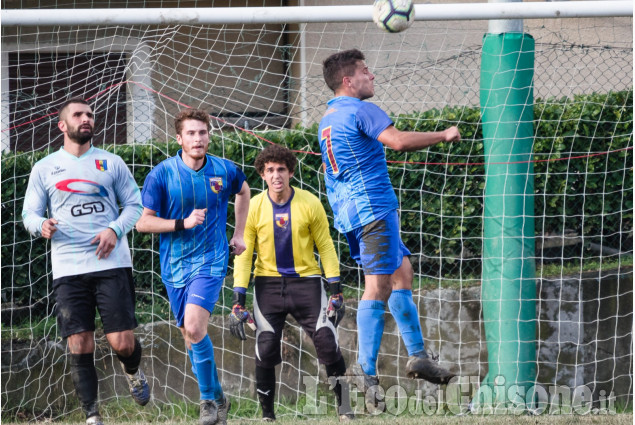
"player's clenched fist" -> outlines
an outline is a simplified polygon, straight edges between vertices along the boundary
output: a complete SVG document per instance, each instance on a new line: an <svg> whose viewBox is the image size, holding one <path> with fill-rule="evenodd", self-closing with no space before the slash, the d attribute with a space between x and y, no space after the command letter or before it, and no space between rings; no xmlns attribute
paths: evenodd
<svg viewBox="0 0 635 425"><path fill-rule="evenodd" d="M188 218L184 219L184 225L185 229L190 229L195 227L200 224L204 223L207 210L206 208L204 209L194 209Z"/></svg>
<svg viewBox="0 0 635 425"><path fill-rule="evenodd" d="M54 226L59 223L56 219L52 218L44 221L42 225L41 233L43 237L47 239L51 239L53 235L57 230L58 229Z"/></svg>
<svg viewBox="0 0 635 425"><path fill-rule="evenodd" d="M459 141L461 140L460 133L457 127L453 126L444 130L444 137L446 142L450 142Z"/></svg>

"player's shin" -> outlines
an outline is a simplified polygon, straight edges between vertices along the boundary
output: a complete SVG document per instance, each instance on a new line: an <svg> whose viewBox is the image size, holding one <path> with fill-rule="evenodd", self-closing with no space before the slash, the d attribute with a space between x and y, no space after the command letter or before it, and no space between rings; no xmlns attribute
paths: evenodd
<svg viewBox="0 0 635 425"><path fill-rule="evenodd" d="M223 393L217 373L214 356L213 346L208 334L200 342L191 344L193 357L193 368L196 372L198 382L202 400L211 400L222 401L224 397Z"/></svg>
<svg viewBox="0 0 635 425"><path fill-rule="evenodd" d="M358 361L365 373L372 376L377 375L376 366L379 349L384 330L384 321L385 302L378 300L360 300L358 308L357 320L358 330L358 344L359 348Z"/></svg>
<svg viewBox="0 0 635 425"><path fill-rule="evenodd" d="M256 365L256 384L258 397L262 410L263 419L272 421L275 420L274 403L276 381L275 374L275 368L268 368Z"/></svg>
<svg viewBox="0 0 635 425"><path fill-rule="evenodd" d="M192 349L187 349L187 351L191 364L192 364L191 369L195 376L197 373L194 361L194 355Z"/></svg>
<svg viewBox="0 0 635 425"><path fill-rule="evenodd" d="M325 365L325 367L329 382L329 387L332 388L336 398L336 402L338 417L343 415L349 418L353 418L354 416L352 408L351 409L349 387L344 376L346 372L346 366L343 356L338 361L330 365Z"/></svg>
<svg viewBox="0 0 635 425"><path fill-rule="evenodd" d="M393 290L388 302L389 309L397 324L409 356L417 355L424 352L424 344L418 312L412 296L412 291L407 289Z"/></svg>
<svg viewBox="0 0 635 425"><path fill-rule="evenodd" d="M84 354L70 354L71 372L72 380L83 410L87 418L99 415L97 398L98 390L98 379L96 370L94 364L94 353L86 353Z"/></svg>
<svg viewBox="0 0 635 425"><path fill-rule="evenodd" d="M127 374L134 375L138 371L141 360L142 354L142 348L138 340L135 337L134 344L134 348L132 353L130 356L126 357L118 353L117 354L119 361L123 364L124 370Z"/></svg>

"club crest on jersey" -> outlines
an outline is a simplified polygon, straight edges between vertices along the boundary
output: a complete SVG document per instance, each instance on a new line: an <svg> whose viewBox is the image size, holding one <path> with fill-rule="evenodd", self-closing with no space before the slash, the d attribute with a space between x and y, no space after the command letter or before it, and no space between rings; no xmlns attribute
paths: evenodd
<svg viewBox="0 0 635 425"><path fill-rule="evenodd" d="M96 169L100 171L105 171L108 169L107 166L107 160L100 160L96 159L95 161Z"/></svg>
<svg viewBox="0 0 635 425"><path fill-rule="evenodd" d="M289 221L289 214L287 213L276 213L275 216L275 221L277 226L284 229L287 228Z"/></svg>
<svg viewBox="0 0 635 425"><path fill-rule="evenodd" d="M211 177L210 179L210 183L211 189L214 193L218 194L219 193L223 190L223 182L222 177Z"/></svg>

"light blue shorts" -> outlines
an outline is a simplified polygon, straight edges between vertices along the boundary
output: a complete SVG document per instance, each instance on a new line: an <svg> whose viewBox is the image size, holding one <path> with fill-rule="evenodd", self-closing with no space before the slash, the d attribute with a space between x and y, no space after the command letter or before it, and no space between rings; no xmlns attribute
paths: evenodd
<svg viewBox="0 0 635 425"><path fill-rule="evenodd" d="M192 304L197 305L207 310L211 314L218 299L224 280L224 276L196 276L190 280L182 287L165 286L168 296L171 308L176 320L177 327L182 327L184 323L185 308L187 304Z"/></svg>
<svg viewBox="0 0 635 425"><path fill-rule="evenodd" d="M400 227L398 214L396 210L391 212L387 216L344 234L349 244L351 255L362 267L365 275L391 275L400 267L404 256L412 255L403 243L400 237Z"/></svg>

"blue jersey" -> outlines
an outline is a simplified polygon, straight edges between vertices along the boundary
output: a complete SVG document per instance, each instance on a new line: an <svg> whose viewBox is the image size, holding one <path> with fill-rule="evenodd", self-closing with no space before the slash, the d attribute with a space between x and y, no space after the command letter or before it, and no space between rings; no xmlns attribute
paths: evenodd
<svg viewBox="0 0 635 425"><path fill-rule="evenodd" d="M335 215L334 224L340 232L345 233L382 218L390 212L398 208L398 202L389 177L383 144L377 140L378 136L393 123L386 113L374 104L350 97L341 96L328 101L328 108L319 125L320 148L325 169L325 177L328 199Z"/></svg>
<svg viewBox="0 0 635 425"><path fill-rule="evenodd" d="M162 280L167 286L182 287L189 280L196 276L226 276L229 253L226 233L228 203L231 196L240 192L245 178L245 174L230 161L206 154L206 162L202 169L194 171L183 162L180 150L177 155L161 162L147 175L142 192L142 202L144 207L156 212L158 217L166 219L185 219L196 209L207 208L206 218L204 223L191 229L160 234L160 256Z"/></svg>

